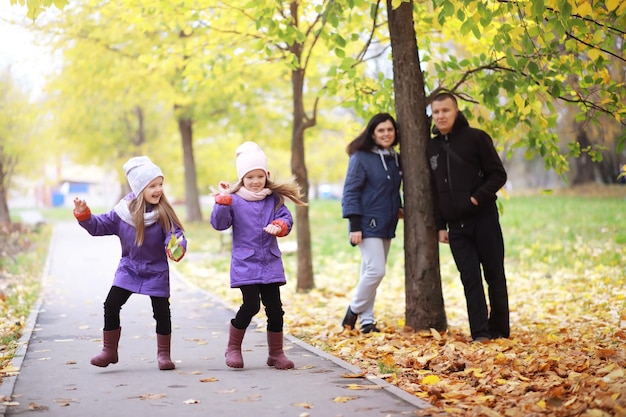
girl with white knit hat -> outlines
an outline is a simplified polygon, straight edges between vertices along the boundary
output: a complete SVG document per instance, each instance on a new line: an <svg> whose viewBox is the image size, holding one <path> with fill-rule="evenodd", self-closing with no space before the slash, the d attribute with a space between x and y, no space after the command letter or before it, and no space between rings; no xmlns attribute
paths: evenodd
<svg viewBox="0 0 626 417"><path fill-rule="evenodd" d="M126 196L108 213L93 216L85 200L75 199L74 215L81 226L93 236L117 235L121 244L122 256L115 274L112 286L104 303L103 349L101 353L91 359L91 365L104 367L118 362L118 345L121 333L120 312L122 307L133 293L148 295L151 299L154 317L156 321L157 359L159 370L172 370L176 367L170 357L171 337L170 291L168 258L176 262L180 261L186 252L187 242L183 234L183 226L163 191L164 176L160 168L146 156L132 157L123 166L124 171L132 192Z"/></svg>
<svg viewBox="0 0 626 417"><path fill-rule="evenodd" d="M295 182L283 183L276 183L271 180L267 165L267 158L262 149L254 142L245 142L236 149L236 167L239 180L232 188L227 182L219 182L219 192L215 196L215 203L211 215L211 224L217 230L225 230L232 226L232 254L230 270L230 288L239 288L243 297L243 302L229 326L229 339L225 354L227 367L243 368L244 364L241 351L241 347L245 332L252 319L260 310L261 301L265 307L267 318L268 366L273 366L277 369L291 369L295 364L285 356L283 349L283 317L284 313L280 296L280 288L286 281L281 255L276 238L286 236L291 230L293 223L292 215L284 203L286 197L298 205L307 205L301 199L299 186Z"/></svg>

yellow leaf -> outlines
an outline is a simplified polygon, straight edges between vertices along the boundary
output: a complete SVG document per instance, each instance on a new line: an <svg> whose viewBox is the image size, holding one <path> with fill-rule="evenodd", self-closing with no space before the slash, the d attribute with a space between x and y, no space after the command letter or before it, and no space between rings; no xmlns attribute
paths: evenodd
<svg viewBox="0 0 626 417"><path fill-rule="evenodd" d="M344 374L340 377L345 378L365 378L366 373L364 371L363 373L351 374Z"/></svg>
<svg viewBox="0 0 626 417"><path fill-rule="evenodd" d="M620 5L621 1L622 0L607 0L605 3L605 5L607 9L608 12L611 12L616 9Z"/></svg>
<svg viewBox="0 0 626 417"><path fill-rule="evenodd" d="M579 15L583 18L593 14L593 10L591 5L590 2L583 2L577 7L577 11Z"/></svg>
<svg viewBox="0 0 626 417"><path fill-rule="evenodd" d="M540 400L536 405L542 409L545 409L546 408L546 404L545 400Z"/></svg>
<svg viewBox="0 0 626 417"><path fill-rule="evenodd" d="M304 403L304 402L302 403L295 403L291 404L292 406L305 408L308 409L312 409L313 407L314 406L308 403Z"/></svg>
<svg viewBox="0 0 626 417"><path fill-rule="evenodd" d="M589 49L587 52L588 57L593 61L597 60L599 57L604 56L602 52L600 50L596 49Z"/></svg>
<svg viewBox="0 0 626 417"><path fill-rule="evenodd" d="M353 390L368 390L383 389L383 387L382 386L374 385L365 385L353 384L349 384L348 383L347 388Z"/></svg>
<svg viewBox="0 0 626 417"><path fill-rule="evenodd" d="M334 397L333 401L339 403L345 403L349 401L354 400L360 398L357 396L347 396L349 397L344 396Z"/></svg>
<svg viewBox="0 0 626 417"><path fill-rule="evenodd" d="M439 382L440 380L440 378L436 375L429 375L425 377L424 377L421 382L426 385L433 385Z"/></svg>

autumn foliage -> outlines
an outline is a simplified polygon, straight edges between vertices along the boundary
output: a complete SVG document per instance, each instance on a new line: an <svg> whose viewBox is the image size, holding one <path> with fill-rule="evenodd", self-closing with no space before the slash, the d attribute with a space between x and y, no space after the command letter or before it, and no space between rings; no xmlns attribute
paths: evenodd
<svg viewBox="0 0 626 417"><path fill-rule="evenodd" d="M299 338L399 387L432 405L420 415L498 416L625 416L626 411L626 272L623 267L626 219L622 198L591 197L595 193L585 189L590 198L549 195L510 199L503 202L502 220L507 250L506 264L510 296L512 337L483 343L471 343L462 289L448 247L441 247L442 277L446 310L450 327L445 333L427 329L419 331L405 328L403 315L404 311L402 243L398 238L392 244L387 275L378 291L376 312L381 333L364 335L342 329L340 323L357 280L359 254L341 238L347 229L340 218L337 203L312 203L315 237L317 289L299 294L288 281L282 292L287 330ZM240 302L240 293L227 287L227 250L205 261L193 259L181 266L187 277L237 307ZM287 250L284 256L288 271L293 268L293 255Z"/></svg>

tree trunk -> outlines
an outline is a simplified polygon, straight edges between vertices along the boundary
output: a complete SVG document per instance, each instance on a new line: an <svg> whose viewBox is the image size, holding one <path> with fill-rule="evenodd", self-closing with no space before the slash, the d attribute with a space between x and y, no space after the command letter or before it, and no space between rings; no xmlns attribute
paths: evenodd
<svg viewBox="0 0 626 417"><path fill-rule="evenodd" d="M4 146L0 143L0 224L8 224L11 222L10 217L10 212L8 206L8 192L11 175L15 164L16 158L4 154Z"/></svg>
<svg viewBox="0 0 626 417"><path fill-rule="evenodd" d="M10 212L8 206L7 197L8 199L8 194L4 185L0 184L0 224L7 224L11 223L10 216Z"/></svg>
<svg viewBox="0 0 626 417"><path fill-rule="evenodd" d="M577 185L595 182L595 167L590 155L585 152L575 159L575 176L572 181L572 185ZM591 142L585 131L581 130L576 139L582 150L591 146Z"/></svg>
<svg viewBox="0 0 626 417"><path fill-rule="evenodd" d="M304 90L304 79L305 73L303 68L300 66L292 71L293 115L291 169L297 182L306 195L309 190L309 182L305 159L304 133L307 128L314 126L316 120L307 118L304 108L303 94ZM297 291L306 291L315 287L314 280L311 247L311 239L308 206L297 206L295 223L297 236ZM290 51L298 58L298 62L302 63L302 44L295 42L290 46ZM290 5L292 24L297 27L298 21L298 2L293 1ZM308 203L308 194L303 200Z"/></svg>
<svg viewBox="0 0 626 417"><path fill-rule="evenodd" d="M186 218L187 222L198 222L202 221L202 215L200 207L199 196L196 175L196 168L193 153L193 149L192 138L193 140L192 120L181 116L178 120L178 125L182 140L183 152L185 194Z"/></svg>
<svg viewBox="0 0 626 417"><path fill-rule="evenodd" d="M448 328L443 299L439 263L438 239L434 216L434 205L426 154L427 141L430 137L424 89L424 78L420 65L412 12L413 6L412 2L404 2L396 9L392 9L392 0L387 0L394 78L395 105L401 139L400 154L403 172L405 248L405 292L406 304L405 321L407 326L417 330L434 328L442 332Z"/></svg>

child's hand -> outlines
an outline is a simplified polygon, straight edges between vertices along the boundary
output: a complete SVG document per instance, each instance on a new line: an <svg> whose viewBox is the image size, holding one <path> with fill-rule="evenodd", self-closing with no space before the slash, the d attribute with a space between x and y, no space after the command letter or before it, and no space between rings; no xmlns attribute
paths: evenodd
<svg viewBox="0 0 626 417"><path fill-rule="evenodd" d="M230 184L229 183L224 181L220 181L218 184L219 192L221 193L225 193L229 192L230 188Z"/></svg>
<svg viewBox="0 0 626 417"><path fill-rule="evenodd" d="M74 202L74 212L78 214L82 213L87 207L85 200L80 199L77 197L73 200Z"/></svg>
<svg viewBox="0 0 626 417"><path fill-rule="evenodd" d="M74 208L73 213L75 217L78 221L83 221L87 220L91 217L91 213L90 209L85 201L76 197L74 200Z"/></svg>
<svg viewBox="0 0 626 417"><path fill-rule="evenodd" d="M271 224L267 225L263 230L267 233L275 236L282 237L287 235L288 231L288 227L287 225L284 221L280 220L274 220Z"/></svg>
<svg viewBox="0 0 626 417"><path fill-rule="evenodd" d="M276 236L281 230L281 229L278 225L270 224L263 229L263 230L269 234Z"/></svg>

